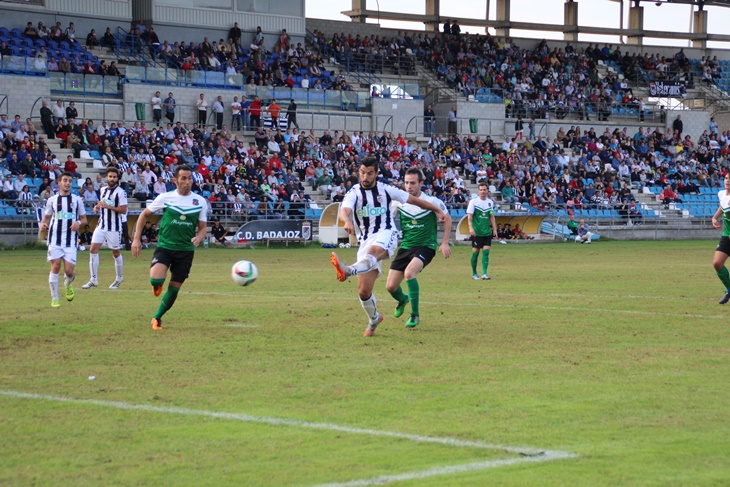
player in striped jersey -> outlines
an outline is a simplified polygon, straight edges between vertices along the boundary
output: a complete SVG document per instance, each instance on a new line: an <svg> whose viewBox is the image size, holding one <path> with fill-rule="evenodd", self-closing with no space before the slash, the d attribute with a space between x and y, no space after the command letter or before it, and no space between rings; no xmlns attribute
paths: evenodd
<svg viewBox="0 0 730 487"><path fill-rule="evenodd" d="M118 289L123 281L123 258L121 254L123 225L126 225L125 215L127 211L127 195L125 190L119 186L120 178L120 171L115 167L109 167L106 171L107 186L100 188L100 200L95 206L93 210L99 214L99 220L93 233L90 250L90 280L81 289L89 289L98 285L99 250L104 242L112 252L115 263L116 279L108 289Z"/></svg>
<svg viewBox="0 0 730 487"><path fill-rule="evenodd" d="M51 265L49 277L49 284L52 298L51 307L60 307L60 302L58 294L59 276L62 260L64 265L66 299L71 302L74 298L74 291L71 285L75 277L75 266L77 258L77 233L81 225L86 225L86 214L83 201L79 196L71 194L73 175L69 172L62 172L59 182L59 192L48 199L40 226L42 232L47 231L47 243L48 247L47 258Z"/></svg>
<svg viewBox="0 0 730 487"><path fill-rule="evenodd" d="M398 206L403 238L398 252L391 265L387 278L386 289L397 302L394 315L397 319L402 315L407 304L411 303L411 314L405 326L409 328L415 328L420 322L419 305L420 290L417 275L428 265L439 249L444 257L448 259L451 255L449 240L451 234L452 220L443 202L435 197L422 194L423 174L419 168L409 168L405 175L405 188L410 195L430 201L442 210L446 216L444 223L444 234L440 247L438 241L438 223L435 215L429 211L422 211L419 207L407 204ZM408 292L407 296L402 292L401 284L405 277Z"/></svg>
<svg viewBox="0 0 730 487"><path fill-rule="evenodd" d="M441 209L430 202L413 196L404 191L377 181L379 168L377 160L373 157L365 157L358 170L359 182L345 196L340 208L339 219L344 222L344 229L349 234L357 234L359 245L356 263L351 266L344 265L333 251L330 260L335 268L338 281L344 281L353 274L358 276L358 292L361 304L369 320L364 336L371 336L383 318L377 310L376 301L373 291L375 281L381 274L381 260L392 257L397 245L397 231L391 206L392 202L407 203L434 212L441 222L445 220L445 214Z"/></svg>

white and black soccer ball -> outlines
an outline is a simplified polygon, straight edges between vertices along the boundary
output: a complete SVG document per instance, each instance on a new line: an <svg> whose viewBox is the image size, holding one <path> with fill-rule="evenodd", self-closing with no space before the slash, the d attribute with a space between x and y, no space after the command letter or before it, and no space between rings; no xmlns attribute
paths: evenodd
<svg viewBox="0 0 730 487"><path fill-rule="evenodd" d="M255 264L247 260L241 260L234 264L231 271L231 276L234 283L243 286L247 286L255 282L258 276L258 270Z"/></svg>
<svg viewBox="0 0 730 487"><path fill-rule="evenodd" d="M339 243L339 248L343 249L345 248L345 244L343 243Z"/></svg>

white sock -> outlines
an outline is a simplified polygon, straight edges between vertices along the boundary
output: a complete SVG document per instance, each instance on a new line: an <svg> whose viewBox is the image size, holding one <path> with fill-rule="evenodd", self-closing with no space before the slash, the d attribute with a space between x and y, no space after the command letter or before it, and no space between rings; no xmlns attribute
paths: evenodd
<svg viewBox="0 0 730 487"><path fill-rule="evenodd" d="M49 283L52 299L59 299L58 295L59 275L60 274L57 274L49 273Z"/></svg>
<svg viewBox="0 0 730 487"><path fill-rule="evenodd" d="M364 274L374 269L378 265L378 260L372 254L367 254L361 261L357 262L350 267L351 273L353 275Z"/></svg>
<svg viewBox="0 0 730 487"><path fill-rule="evenodd" d="M121 280L123 277L123 257L120 252L120 255L114 259L115 261L115 267L117 280Z"/></svg>
<svg viewBox="0 0 730 487"><path fill-rule="evenodd" d="M69 275L65 275L64 280L64 285L67 287L71 285L75 278L75 274L70 276Z"/></svg>
<svg viewBox="0 0 730 487"><path fill-rule="evenodd" d="M90 253L90 280L97 283L98 279L97 274L98 274L99 258L99 253Z"/></svg>
<svg viewBox="0 0 730 487"><path fill-rule="evenodd" d="M367 300L360 299L361 305L369 319L370 324L374 321L377 314L377 302L373 293Z"/></svg>

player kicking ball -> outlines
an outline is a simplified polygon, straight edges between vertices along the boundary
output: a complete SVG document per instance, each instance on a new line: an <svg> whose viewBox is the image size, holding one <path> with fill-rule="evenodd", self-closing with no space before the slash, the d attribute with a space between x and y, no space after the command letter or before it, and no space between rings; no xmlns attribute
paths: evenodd
<svg viewBox="0 0 730 487"><path fill-rule="evenodd" d="M202 196L192 193L193 180L191 167L179 164L175 170L173 182L177 185L176 190L167 192L160 195L142 211L136 223L132 249L133 257L139 257L142 247L141 238L146 221L156 212L164 211L159 226L158 243L150 266L150 280L154 296L160 296L169 268L171 276L168 288L157 311L151 320L152 330L162 330L162 316L173 306L182 285L189 275L194 256L194 250L203 240L207 232L207 204Z"/></svg>
<svg viewBox="0 0 730 487"><path fill-rule="evenodd" d="M71 284L75 278L75 266L77 258L77 233L80 227L86 224L86 214L83 201L79 196L71 194L73 175L68 172L63 172L60 177L59 192L48 199L40 226L41 233L47 231L47 242L48 248L47 259L50 264L49 284L52 298L51 306L55 308L60 307L59 292L59 273L63 262L65 278L65 293L67 301L73 301L75 294Z"/></svg>
<svg viewBox="0 0 730 487"><path fill-rule="evenodd" d="M364 336L371 337L383 317L377 310L377 302L373 293L374 283L381 273L381 260L392 257L397 246L397 231L391 206L392 202L407 203L434 212L440 221L444 221L446 216L442 210L430 202L413 196L404 191L377 181L378 175L378 161L373 157L366 157L362 162L358 171L359 182L344 196L338 217L344 224L344 229L348 234L357 235L359 246L356 263L351 266L344 265L333 251L330 259L336 271L337 279L342 282L352 275L357 275L360 302L369 320Z"/></svg>
<svg viewBox="0 0 730 487"><path fill-rule="evenodd" d="M405 325L408 328L415 328L419 323L419 284L416 276L431 262L438 248L447 260L451 255L449 240L451 234L452 220L443 202L437 198L421 193L424 176L419 168L411 168L406 171L404 180L406 191L413 197L428 201L444 213L444 235L440 247L438 243L438 218L432 211L423 211L420 207L408 203L399 205L398 209L403 237L400 247L391 265L387 278L386 289L397 302L394 314L396 318L402 316L407 305L411 304L411 314ZM400 284L405 278L408 294L404 294Z"/></svg>

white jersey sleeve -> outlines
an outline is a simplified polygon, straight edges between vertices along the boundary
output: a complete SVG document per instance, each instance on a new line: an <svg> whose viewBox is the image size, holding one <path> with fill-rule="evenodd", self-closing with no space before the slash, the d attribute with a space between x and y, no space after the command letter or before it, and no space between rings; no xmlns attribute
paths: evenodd
<svg viewBox="0 0 730 487"><path fill-rule="evenodd" d="M45 207L44 215L47 216L52 216L54 213L54 207L56 199L56 197L50 197L47 201Z"/></svg>
<svg viewBox="0 0 730 487"><path fill-rule="evenodd" d="M348 208L354 210L356 204L357 198L357 194L356 189L359 189L359 183L349 190L345 195L341 203L341 207Z"/></svg>
<svg viewBox="0 0 730 487"><path fill-rule="evenodd" d="M468 214L473 215L475 208L475 203L476 199L471 199L468 204L466 212Z"/></svg>
<svg viewBox="0 0 730 487"><path fill-rule="evenodd" d="M165 207L166 196L170 193L164 193L159 195L154 199L152 203L148 204L146 208L153 213L163 210Z"/></svg>
<svg viewBox="0 0 730 487"><path fill-rule="evenodd" d="M74 199L76 200L77 213L79 217L84 216L87 214L83 200L80 196L74 195Z"/></svg>
<svg viewBox="0 0 730 487"><path fill-rule="evenodd" d="M404 204L407 203L409 197L409 193L398 188L391 186L385 186L385 190L390 196L394 201Z"/></svg>

